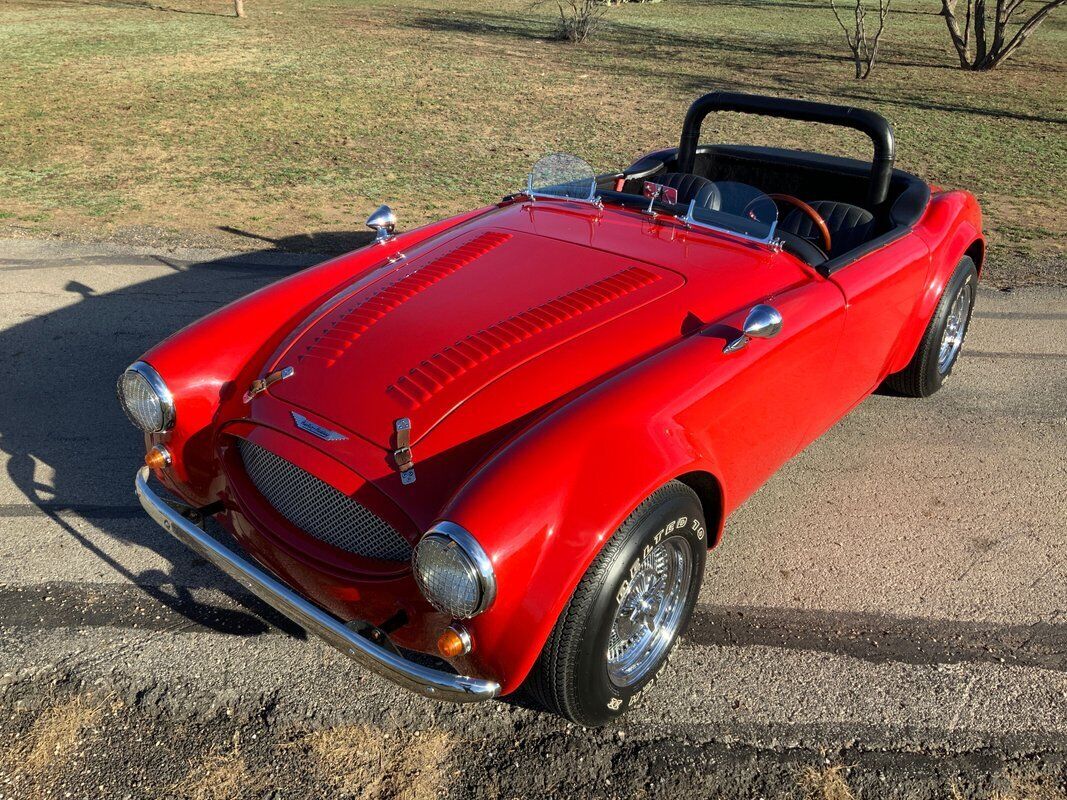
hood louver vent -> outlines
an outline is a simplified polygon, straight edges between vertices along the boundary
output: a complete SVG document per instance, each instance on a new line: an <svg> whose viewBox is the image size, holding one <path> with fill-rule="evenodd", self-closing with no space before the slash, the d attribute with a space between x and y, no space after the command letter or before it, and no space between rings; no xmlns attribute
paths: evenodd
<svg viewBox="0 0 1067 800"><path fill-rule="evenodd" d="M429 400L449 383L504 350L593 309L609 303L659 280L659 275L638 267L632 267L513 316L477 332L423 361L387 388L388 392L414 410Z"/></svg>
<svg viewBox="0 0 1067 800"><path fill-rule="evenodd" d="M512 234L492 231L480 235L440 256L392 283L383 287L345 311L310 344L298 359L302 361L309 358L327 361L326 366L332 366L359 337L386 315L421 292L507 241Z"/></svg>

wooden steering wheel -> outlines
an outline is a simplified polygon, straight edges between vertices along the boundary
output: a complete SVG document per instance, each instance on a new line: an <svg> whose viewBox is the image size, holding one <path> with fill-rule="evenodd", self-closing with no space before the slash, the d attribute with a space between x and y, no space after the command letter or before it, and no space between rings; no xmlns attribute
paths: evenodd
<svg viewBox="0 0 1067 800"><path fill-rule="evenodd" d="M794 206L809 217L819 231L824 244L824 250L828 255L831 250L831 235L825 221L819 213L809 204L791 195L785 194L777 193L766 195L775 201L782 201L790 204Z"/></svg>

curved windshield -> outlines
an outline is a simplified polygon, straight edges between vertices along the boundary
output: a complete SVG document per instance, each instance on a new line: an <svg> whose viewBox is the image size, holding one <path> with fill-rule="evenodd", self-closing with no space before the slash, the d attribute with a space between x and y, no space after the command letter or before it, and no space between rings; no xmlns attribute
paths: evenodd
<svg viewBox="0 0 1067 800"><path fill-rule="evenodd" d="M628 178L615 175L596 175L590 165L578 157L564 153L552 153L537 160L528 176L526 194L531 198L554 198L593 203L605 202L642 210L649 215L672 216L688 226L729 233L762 243L772 243L778 220L778 209L773 199L756 187L735 181L712 181L696 175L663 172L644 178Z"/></svg>
<svg viewBox="0 0 1067 800"><path fill-rule="evenodd" d="M718 202L699 202L699 198L691 198L684 219L689 224L736 233L763 243L772 241L778 220L778 209L773 199L757 188L740 182L720 181L710 183L718 193Z"/></svg>
<svg viewBox="0 0 1067 800"><path fill-rule="evenodd" d="M564 153L552 153L541 158L534 165L528 177L527 192L530 197L559 197L590 202L594 200L597 189L596 177L590 165L580 158Z"/></svg>

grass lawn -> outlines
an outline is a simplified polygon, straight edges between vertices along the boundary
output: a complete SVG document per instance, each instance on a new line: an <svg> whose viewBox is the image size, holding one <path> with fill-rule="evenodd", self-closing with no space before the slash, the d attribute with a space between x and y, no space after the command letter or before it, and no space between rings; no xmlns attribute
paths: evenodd
<svg viewBox="0 0 1067 800"><path fill-rule="evenodd" d="M989 278L999 283L1035 280L1067 282L1067 9L1054 13L1016 58L992 73L960 72L935 0L896 0L884 40L883 56L870 81L855 81L837 26L824 0L676 0L611 8L608 25L597 39L579 47L550 41L555 5L531 5L530 0L395 0L246 0L247 19L237 21L227 0L0 0L0 234L57 232L69 236L257 247L267 238L293 246L330 246L328 234L359 230L368 211L383 200L395 206L403 226L415 225L489 201L519 187L530 162L551 149L575 152L603 171L627 165L638 153L676 143L684 110L693 97L714 87L802 97L875 107L896 125L900 165L942 185L970 188L983 200L992 245ZM722 114L705 125L704 140L774 143L865 156L868 144L858 133Z"/></svg>

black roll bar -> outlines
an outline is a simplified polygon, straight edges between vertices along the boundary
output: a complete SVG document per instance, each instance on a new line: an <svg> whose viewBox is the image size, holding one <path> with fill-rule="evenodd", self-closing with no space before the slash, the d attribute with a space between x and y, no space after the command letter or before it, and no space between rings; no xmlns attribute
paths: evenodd
<svg viewBox="0 0 1067 800"><path fill-rule="evenodd" d="M693 172L702 122L709 113L717 111L747 113L848 127L861 131L872 140L874 147L868 195L868 202L872 208L879 206L886 200L895 157L894 135L891 125L885 118L873 111L846 106L741 93L717 91L698 98L690 107L684 120L678 156L678 171L686 173Z"/></svg>

